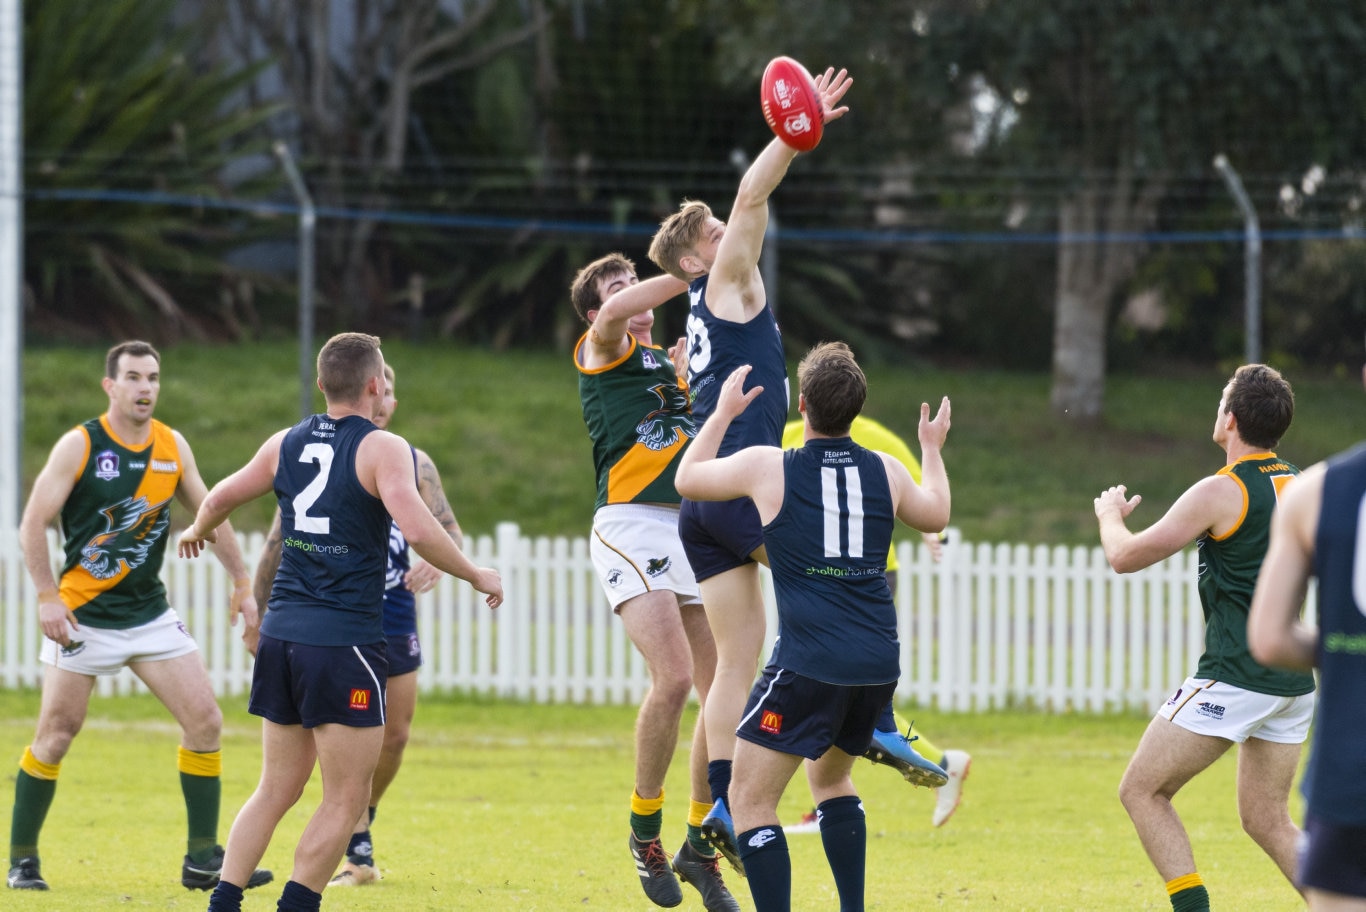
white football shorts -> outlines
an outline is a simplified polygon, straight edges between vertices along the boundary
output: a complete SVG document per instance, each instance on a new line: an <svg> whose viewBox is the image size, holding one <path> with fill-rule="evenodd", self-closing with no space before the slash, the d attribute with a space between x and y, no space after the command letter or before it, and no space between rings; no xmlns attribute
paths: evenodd
<svg viewBox="0 0 1366 912"><path fill-rule="evenodd" d="M1218 737L1241 743L1252 737L1276 743L1297 744L1307 740L1315 704L1315 693L1291 697L1263 694L1212 680L1189 677L1158 711L1158 715L1196 734Z"/></svg>
<svg viewBox="0 0 1366 912"><path fill-rule="evenodd" d="M600 582L614 612L626 600L649 591L665 590L675 592L680 607L701 603L700 590L683 548L678 531L679 508L649 504L617 504L601 507L595 514L589 550Z"/></svg>
<svg viewBox="0 0 1366 912"><path fill-rule="evenodd" d="M40 661L69 671L90 676L113 675L132 662L169 660L197 651L197 644L174 610L169 609L146 624L125 629L109 629L83 625L70 632L71 642L66 648L45 637L40 650Z"/></svg>

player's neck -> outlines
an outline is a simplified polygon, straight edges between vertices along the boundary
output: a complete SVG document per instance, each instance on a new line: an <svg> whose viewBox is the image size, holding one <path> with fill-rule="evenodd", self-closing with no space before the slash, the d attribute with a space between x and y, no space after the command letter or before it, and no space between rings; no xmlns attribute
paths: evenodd
<svg viewBox="0 0 1366 912"><path fill-rule="evenodd" d="M1226 457L1226 465L1231 465L1246 457L1270 452L1274 452L1274 448L1254 446L1245 442L1235 435L1225 447Z"/></svg>
<svg viewBox="0 0 1366 912"><path fill-rule="evenodd" d="M151 418L141 422L127 418L111 410L105 413L105 419L110 429L121 442L133 447L140 447L148 442L150 435Z"/></svg>
<svg viewBox="0 0 1366 912"><path fill-rule="evenodd" d="M363 393L360 397L354 400L342 402L326 401L325 412L329 417L335 420L340 420L346 417L357 416L373 421L379 410L379 401Z"/></svg>

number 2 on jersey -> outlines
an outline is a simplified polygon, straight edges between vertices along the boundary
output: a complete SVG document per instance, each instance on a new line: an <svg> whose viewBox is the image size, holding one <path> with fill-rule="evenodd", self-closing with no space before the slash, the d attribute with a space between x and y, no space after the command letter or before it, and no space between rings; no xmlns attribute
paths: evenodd
<svg viewBox="0 0 1366 912"><path fill-rule="evenodd" d="M308 512L321 495L326 486L332 464L334 453L332 445L320 443L309 443L304 446L299 458L300 463L314 463L318 469L318 474L294 499L293 505L295 510L294 525L297 530L317 534L330 534L330 519L325 516L312 516Z"/></svg>

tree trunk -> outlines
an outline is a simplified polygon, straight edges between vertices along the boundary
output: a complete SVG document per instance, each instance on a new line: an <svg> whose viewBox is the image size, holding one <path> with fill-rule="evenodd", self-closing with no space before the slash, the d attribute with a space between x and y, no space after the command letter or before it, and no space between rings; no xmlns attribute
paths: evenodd
<svg viewBox="0 0 1366 912"><path fill-rule="evenodd" d="M1089 183L1061 202L1059 209L1060 242L1058 260L1053 349L1053 375L1050 402L1056 416L1081 424L1097 422L1102 417L1107 357L1108 306L1115 292L1131 277L1144 246L1141 241L1117 241L1100 236L1140 232L1150 223L1166 182L1151 178L1138 190L1132 171L1123 167L1109 186Z"/></svg>
<svg viewBox="0 0 1366 912"><path fill-rule="evenodd" d="M1103 404L1106 362L1106 313L1109 289L1098 287L1100 244L1077 237L1094 229L1096 201L1094 191L1084 191L1060 205L1059 223L1062 240L1059 246L1053 344L1053 379L1050 402L1055 415L1079 423L1092 423L1100 418Z"/></svg>

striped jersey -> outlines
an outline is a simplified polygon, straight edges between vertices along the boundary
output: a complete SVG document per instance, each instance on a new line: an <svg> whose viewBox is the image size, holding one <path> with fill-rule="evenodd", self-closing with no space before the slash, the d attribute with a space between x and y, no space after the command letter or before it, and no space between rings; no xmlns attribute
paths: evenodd
<svg viewBox="0 0 1366 912"><path fill-rule="evenodd" d="M904 440L888 428L875 420L860 414L854 417L850 427L850 435L860 446L890 455L904 465L918 486L922 480L922 468L918 460ZM802 446L804 441L804 420L795 420L785 424L781 445L785 450ZM887 573L899 571L899 563L896 553L895 541L892 543L887 560Z"/></svg>
<svg viewBox="0 0 1366 912"><path fill-rule="evenodd" d="M1272 669L1257 663L1249 653L1246 630L1249 609L1257 577L1267 549L1271 517L1279 492L1300 470L1271 452L1248 455L1219 471L1238 483L1243 493L1244 512L1233 529L1219 538L1206 534L1196 541L1199 555L1198 588L1206 623L1205 648L1194 676L1216 680L1259 693L1280 696L1297 696L1314 691L1312 674Z"/></svg>
<svg viewBox="0 0 1366 912"><path fill-rule="evenodd" d="M1366 444L1329 459L1324 480L1321 509L1315 537L1314 573L1318 581L1318 639L1316 661L1320 674L1312 748L1303 783L1309 814L1343 827L1366 827L1366 728L1362 715L1366 704L1366 558L1362 525L1366 520Z"/></svg>
<svg viewBox="0 0 1366 912"><path fill-rule="evenodd" d="M746 364L753 366L744 387L764 386L764 392L730 423L717 455L725 456L751 445L779 446L790 404L787 368L780 332L771 306L766 305L762 313L744 324L723 320L713 315L705 300L708 275L694 279L689 288L691 308L687 323L688 383L693 395L692 412L700 427L714 410L722 383L737 367Z"/></svg>
<svg viewBox="0 0 1366 912"><path fill-rule="evenodd" d="M868 685L896 681L900 672L895 607L885 576L887 556L896 519L886 470L879 455L844 438L817 438L798 449L784 451L784 499L780 511L764 528L779 617L779 630L770 661L771 665L835 685Z"/></svg>
<svg viewBox="0 0 1366 912"><path fill-rule="evenodd" d="M642 345L631 335L629 350L616 361L598 368L584 368L580 352L587 343L586 333L574 348L583 417L593 444L593 456L597 482L595 510L609 504L642 503L677 504L681 501L674 485L676 471L687 443L697 433L689 407L687 385L679 379L665 349Z"/></svg>
<svg viewBox="0 0 1366 912"><path fill-rule="evenodd" d="M382 626L385 637L408 635L416 632L416 596L405 584L404 579L411 566L411 556L408 544L397 524L390 522L383 599Z"/></svg>
<svg viewBox="0 0 1366 912"><path fill-rule="evenodd" d="M154 419L150 422L150 440L145 444L133 447L118 438L104 414L79 426L86 439L86 458L60 514L66 560L58 583L63 603L75 613L78 623L106 629L126 629L152 621L169 607L160 573L167 544L170 506L182 476L182 465L172 428Z"/></svg>
<svg viewBox="0 0 1366 912"><path fill-rule="evenodd" d="M288 430L281 442L274 486L281 513L282 551L261 632L277 639L316 646L349 646L380 642L383 638L381 618L391 519L381 500L364 489L355 472L356 453L362 440L378 428L369 420L355 415L337 419L317 413Z"/></svg>

